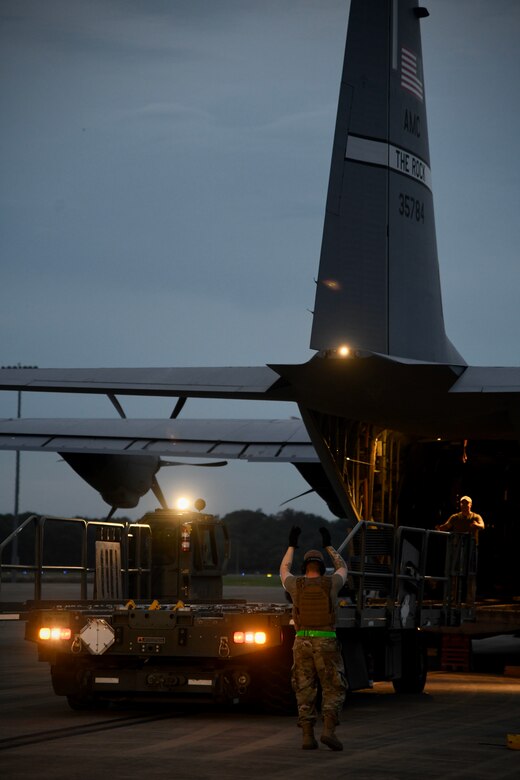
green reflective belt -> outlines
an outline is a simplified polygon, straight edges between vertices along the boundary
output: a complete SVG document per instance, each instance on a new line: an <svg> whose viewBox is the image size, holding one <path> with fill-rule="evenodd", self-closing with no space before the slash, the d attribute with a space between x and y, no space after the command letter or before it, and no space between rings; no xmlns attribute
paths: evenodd
<svg viewBox="0 0 520 780"><path fill-rule="evenodd" d="M300 630L296 632L296 637L309 637L313 638L317 637L322 638L336 638L336 631L307 630Z"/></svg>

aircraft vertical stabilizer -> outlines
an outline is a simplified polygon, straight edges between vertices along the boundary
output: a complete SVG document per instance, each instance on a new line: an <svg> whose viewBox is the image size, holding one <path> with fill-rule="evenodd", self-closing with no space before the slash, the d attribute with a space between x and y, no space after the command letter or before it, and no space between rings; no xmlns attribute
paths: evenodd
<svg viewBox="0 0 520 780"><path fill-rule="evenodd" d="M413 0L352 0L334 141L311 341L311 349L326 350L345 344L353 348L424 361L465 364L445 334L436 243L419 19L428 13Z"/></svg>

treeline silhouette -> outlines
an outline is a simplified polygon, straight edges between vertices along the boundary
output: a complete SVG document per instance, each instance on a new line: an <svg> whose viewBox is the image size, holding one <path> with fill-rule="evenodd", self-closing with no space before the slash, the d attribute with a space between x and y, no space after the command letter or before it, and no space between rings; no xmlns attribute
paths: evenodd
<svg viewBox="0 0 520 780"><path fill-rule="evenodd" d="M330 522L317 515L287 509L274 515L266 514L259 510L242 509L229 513L221 518L227 525L231 542L231 553L227 573L270 573L278 571L280 561L287 547L289 532L294 524L302 529L295 561L295 573L305 551L311 548L320 549L322 544L319 528L324 525L330 530L333 546L338 546L344 538L346 530L342 521ZM48 564L67 567L79 565L79 529L71 524L47 523L45 531L44 561ZM34 529L29 527L19 534L17 542L18 563L29 566L34 564ZM0 518L0 544L12 533L14 526L13 514L2 514ZM9 545L3 551L2 564L11 563L11 549ZM20 524L33 513L22 513L17 520ZM123 517L116 520L128 520Z"/></svg>

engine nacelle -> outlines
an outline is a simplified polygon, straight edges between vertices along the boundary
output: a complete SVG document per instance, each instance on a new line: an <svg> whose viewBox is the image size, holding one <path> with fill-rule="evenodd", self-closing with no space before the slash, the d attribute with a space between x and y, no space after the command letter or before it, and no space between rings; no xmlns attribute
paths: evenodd
<svg viewBox="0 0 520 780"><path fill-rule="evenodd" d="M160 458L156 456L69 453L60 453L63 458L79 476L100 493L103 500L111 507L124 508L135 508L139 501L152 487L155 476L160 468Z"/></svg>

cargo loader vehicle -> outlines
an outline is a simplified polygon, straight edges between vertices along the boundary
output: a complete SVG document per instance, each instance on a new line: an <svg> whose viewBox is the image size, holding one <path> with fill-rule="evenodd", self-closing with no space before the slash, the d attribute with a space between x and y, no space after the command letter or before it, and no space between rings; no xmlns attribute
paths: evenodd
<svg viewBox="0 0 520 780"><path fill-rule="evenodd" d="M223 583L230 552L230 541L224 521L203 511L205 503L199 499L195 510L155 510L138 522L93 521L77 518L29 517L15 532L34 534L34 561L29 564L2 564L2 555L15 534L0 543L0 573L5 577L22 569L34 576L34 598L23 603L0 604L0 611L16 613L26 622L24 638L36 644L39 660L49 664L54 693L65 697L73 709L101 706L111 701L220 702L230 704L253 704L269 712L287 712L295 710L290 680L294 631L290 604L280 595L276 603L226 598ZM391 680L397 693L421 692L426 681L428 655L436 654L437 631L476 619L472 593L474 549L472 537L360 520L346 535L340 549L350 568L347 583L339 595L337 633L342 646L350 691L368 688L376 680ZM67 527L76 539L78 551L70 566L48 562L51 530ZM79 598L42 599L49 576L65 571L75 579Z"/></svg>

